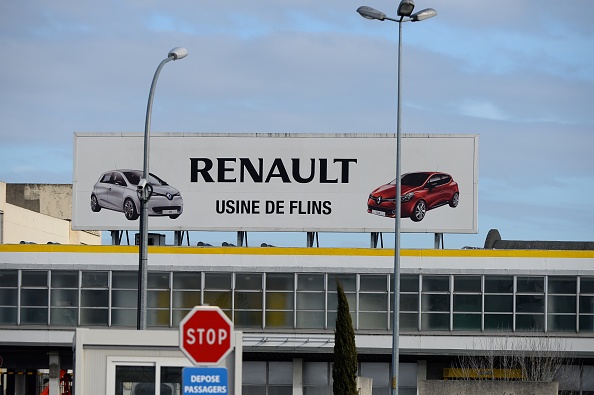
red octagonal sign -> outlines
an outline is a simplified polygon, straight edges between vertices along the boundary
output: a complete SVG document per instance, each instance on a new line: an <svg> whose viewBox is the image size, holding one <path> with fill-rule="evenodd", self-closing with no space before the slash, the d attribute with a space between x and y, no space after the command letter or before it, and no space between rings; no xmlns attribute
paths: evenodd
<svg viewBox="0 0 594 395"><path fill-rule="evenodd" d="M196 365L215 365L222 361L233 349L232 339L233 329L233 324L229 318L225 315L219 307L213 306L196 306L188 313L180 323L179 329L180 333L180 350Z"/></svg>

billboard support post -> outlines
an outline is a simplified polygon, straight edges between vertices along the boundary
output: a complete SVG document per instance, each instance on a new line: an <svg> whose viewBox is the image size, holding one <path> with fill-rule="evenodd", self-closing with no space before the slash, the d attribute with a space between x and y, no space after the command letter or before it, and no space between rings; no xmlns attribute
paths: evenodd
<svg viewBox="0 0 594 395"><path fill-rule="evenodd" d="M140 232L139 253L138 292L137 315L137 330L146 330L147 300L147 265L148 255L147 251L148 247L148 216L147 203L152 192L152 188L148 182L149 176L149 156L150 134L150 125L152 109L152 104L157 80L162 68L167 62L184 58L188 53L186 49L181 47L176 47L169 52L167 58L161 61L155 72L152 82L149 95L146 114L144 137L144 148L143 177L137 187L137 191L140 202L141 212L139 234Z"/></svg>
<svg viewBox="0 0 594 395"><path fill-rule="evenodd" d="M425 9L412 15L415 3L411 0L401 0L397 12L399 19L389 18L383 13L369 7L364 6L357 9L361 16L367 19L388 20L398 22L398 56L397 79L397 122L396 145L396 171L395 218L394 275L394 286L392 330L392 348L391 385L391 394L398 395L398 375L399 353L399 306L400 252L401 210L401 69L402 63L401 59L402 49L402 22L413 21L419 21L430 18L436 15L436 11L432 9Z"/></svg>

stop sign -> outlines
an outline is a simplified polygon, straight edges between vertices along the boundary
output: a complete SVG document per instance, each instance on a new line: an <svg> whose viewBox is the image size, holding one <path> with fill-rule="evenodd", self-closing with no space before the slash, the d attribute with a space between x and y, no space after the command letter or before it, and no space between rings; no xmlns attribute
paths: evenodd
<svg viewBox="0 0 594 395"><path fill-rule="evenodd" d="M222 361L233 349L232 339L233 329L233 324L218 306L196 306L188 313L180 323L180 350L196 365L215 365Z"/></svg>

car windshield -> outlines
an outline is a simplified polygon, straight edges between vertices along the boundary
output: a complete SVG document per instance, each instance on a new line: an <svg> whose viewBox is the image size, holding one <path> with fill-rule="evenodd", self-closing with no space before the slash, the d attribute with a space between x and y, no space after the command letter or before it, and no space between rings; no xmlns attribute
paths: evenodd
<svg viewBox="0 0 594 395"><path fill-rule="evenodd" d="M423 185L429 176L429 173L408 173L403 175L401 179L401 183L402 185L411 186L415 187ZM391 183L395 184L395 180Z"/></svg>
<svg viewBox="0 0 594 395"><path fill-rule="evenodd" d="M139 182L142 177L142 172L137 170L133 170L135 171L127 171L123 172L126 177L132 185L138 185ZM155 175L149 172L149 176L148 183L153 184L167 186L168 184L164 181Z"/></svg>

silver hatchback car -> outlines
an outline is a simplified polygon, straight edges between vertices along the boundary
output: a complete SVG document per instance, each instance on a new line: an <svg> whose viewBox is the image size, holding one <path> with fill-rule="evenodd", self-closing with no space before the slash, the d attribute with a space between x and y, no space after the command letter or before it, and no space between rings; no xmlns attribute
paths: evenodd
<svg viewBox="0 0 594 395"><path fill-rule="evenodd" d="M102 174L93 189L91 196L91 210L98 213L102 208L122 212L128 220L135 220L139 217L140 207L140 201L137 191L137 186L142 177L142 171L136 170L121 169L108 171ZM170 186L163 180L151 173L147 182L152 188L152 194L147 204L148 216L169 216L172 220L177 218L183 213L183 200L178 190Z"/></svg>

